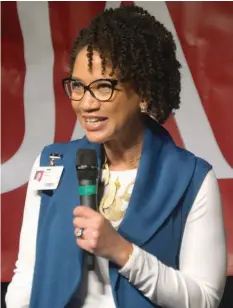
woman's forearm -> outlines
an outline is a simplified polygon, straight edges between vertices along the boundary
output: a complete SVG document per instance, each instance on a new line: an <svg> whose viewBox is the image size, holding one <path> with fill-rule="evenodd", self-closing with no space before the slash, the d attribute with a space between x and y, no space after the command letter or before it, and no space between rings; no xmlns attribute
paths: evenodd
<svg viewBox="0 0 233 308"><path fill-rule="evenodd" d="M224 227L220 196L215 176L212 170L206 177L189 214L184 231L180 253L180 268L177 270L167 266L161 262L154 256L135 246L132 256L120 272L124 276L148 298L153 302L165 308L217 308L224 289L226 273L226 252Z"/></svg>

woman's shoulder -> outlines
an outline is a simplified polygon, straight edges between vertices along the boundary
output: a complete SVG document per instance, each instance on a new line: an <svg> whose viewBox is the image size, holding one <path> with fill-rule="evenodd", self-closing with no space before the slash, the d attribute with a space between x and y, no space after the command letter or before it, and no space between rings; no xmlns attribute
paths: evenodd
<svg viewBox="0 0 233 308"><path fill-rule="evenodd" d="M65 157L66 158L68 159L76 153L78 148L84 146L82 141L83 137L82 139L78 139L67 142L58 142L47 145L43 148L40 154L40 162L42 165L46 165L52 159L57 160L61 159L63 162Z"/></svg>
<svg viewBox="0 0 233 308"><path fill-rule="evenodd" d="M192 164L192 179L194 179L196 178L204 180L204 179L209 172L210 171L213 169L212 165L206 160L189 151L186 149L176 146L175 145L176 150L174 151L178 154L177 155L178 160L183 162L179 165L182 166L183 171L186 166L187 166L188 169L188 163L189 165L191 160Z"/></svg>
<svg viewBox="0 0 233 308"><path fill-rule="evenodd" d="M83 140L83 137L82 139L78 139L66 142L58 142L47 145L43 148L42 153L46 151L54 151L51 153L56 153L58 151L59 154L59 151L69 151L71 148L79 146L82 142Z"/></svg>
<svg viewBox="0 0 233 308"><path fill-rule="evenodd" d="M196 166L196 167L200 167L210 169L212 168L212 165L206 160L205 159L200 157L194 153L189 151L189 150L182 148L176 145L176 150L177 148L178 155L181 155L181 157L185 157L194 159Z"/></svg>
<svg viewBox="0 0 233 308"><path fill-rule="evenodd" d="M163 126L159 124L151 119L147 119L147 124L155 135L161 140L163 144L163 148L162 153L165 158L174 162L179 162L180 161L183 165L188 164L192 162L198 167L204 167L209 169L213 168L212 167L205 159L200 157L194 153L191 152L187 149L179 147L175 142L169 131Z"/></svg>

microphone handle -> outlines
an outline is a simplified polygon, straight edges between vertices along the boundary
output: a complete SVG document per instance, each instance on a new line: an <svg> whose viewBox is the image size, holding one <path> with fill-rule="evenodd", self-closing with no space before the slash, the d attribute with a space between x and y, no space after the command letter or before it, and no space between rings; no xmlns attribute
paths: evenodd
<svg viewBox="0 0 233 308"><path fill-rule="evenodd" d="M97 209L97 197L96 192L92 194L81 194L80 192L80 201L81 205L83 205L95 210ZM81 193L81 189L86 189L87 191L89 187L92 187L97 185L97 183L96 182L92 180L83 179L79 181L79 190ZM86 259L88 270L94 270L95 264L95 259L94 255L89 252L87 252L86 255Z"/></svg>
<svg viewBox="0 0 233 308"><path fill-rule="evenodd" d="M92 194L93 195L80 195L80 204L88 207L96 211L97 209L96 204L97 202L96 197L97 199L96 195Z"/></svg>

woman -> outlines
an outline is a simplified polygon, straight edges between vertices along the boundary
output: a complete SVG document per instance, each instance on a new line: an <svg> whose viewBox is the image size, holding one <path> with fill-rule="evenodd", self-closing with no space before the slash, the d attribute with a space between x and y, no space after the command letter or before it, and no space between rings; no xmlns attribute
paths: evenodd
<svg viewBox="0 0 233 308"><path fill-rule="evenodd" d="M53 144L45 148L33 167L32 176L39 166L48 166L51 161L51 153L59 153L54 165L65 167L57 189L33 191L29 182L16 269L6 297L7 307L44 307L83 307L87 308L136 307L193 308L217 307L224 289L226 269L226 255L224 229L220 197L216 178L210 165L187 151L176 147L169 134L162 126L174 109L178 109L180 104L180 65L175 56L175 46L171 33L140 7L125 7L107 10L96 16L88 28L84 29L74 43L71 58L71 77L64 79L63 84L78 119L85 131L85 138L64 144ZM75 166L75 154L80 147L96 149L102 170L101 178L104 191L98 212L79 204ZM84 261L84 250L96 256L96 265L94 271L88 271Z"/></svg>

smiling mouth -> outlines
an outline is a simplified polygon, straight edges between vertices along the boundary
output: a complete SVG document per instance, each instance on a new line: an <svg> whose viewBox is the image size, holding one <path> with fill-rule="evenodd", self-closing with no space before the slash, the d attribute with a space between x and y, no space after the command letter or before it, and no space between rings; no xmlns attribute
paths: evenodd
<svg viewBox="0 0 233 308"><path fill-rule="evenodd" d="M104 128L107 120L109 118L101 117L91 117L93 118L84 117L85 127L86 130L91 132L98 131Z"/></svg>
<svg viewBox="0 0 233 308"><path fill-rule="evenodd" d="M91 124L102 122L108 119L106 118L86 118L84 119L86 123Z"/></svg>

